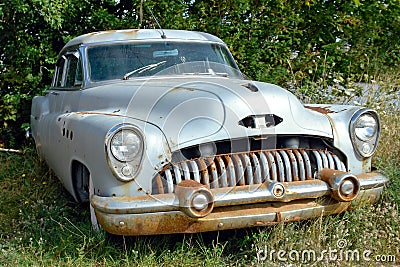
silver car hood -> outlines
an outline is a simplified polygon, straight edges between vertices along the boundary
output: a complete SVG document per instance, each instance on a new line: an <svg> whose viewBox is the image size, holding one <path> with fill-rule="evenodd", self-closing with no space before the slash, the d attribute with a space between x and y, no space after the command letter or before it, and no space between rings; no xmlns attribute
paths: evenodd
<svg viewBox="0 0 400 267"><path fill-rule="evenodd" d="M242 138L248 136L264 136L274 134L297 135L306 135L332 137L332 129L328 118L324 115L305 108L291 93L275 85L264 83L220 77L210 77L194 76L181 77L158 77L130 80L96 87L82 91L80 107L85 106L88 112L110 113L114 115L142 120L155 125L161 129L169 143L170 149L176 149L206 142L221 140ZM264 115L278 117L282 119L277 125L265 124ZM240 122L246 118L250 118L258 122L252 127L243 126ZM92 104L96 109L91 109Z"/></svg>

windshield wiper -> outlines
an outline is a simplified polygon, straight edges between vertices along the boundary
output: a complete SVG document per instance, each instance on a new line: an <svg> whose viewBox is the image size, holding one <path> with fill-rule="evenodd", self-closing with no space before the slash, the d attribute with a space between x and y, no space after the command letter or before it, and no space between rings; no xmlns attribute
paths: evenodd
<svg viewBox="0 0 400 267"><path fill-rule="evenodd" d="M140 74L147 71L152 70L158 67L159 66L163 65L167 62L165 61L160 61L160 62L152 64L147 65L139 68L127 73L123 76L123 80L125 80L129 79L130 76L136 73L138 73Z"/></svg>

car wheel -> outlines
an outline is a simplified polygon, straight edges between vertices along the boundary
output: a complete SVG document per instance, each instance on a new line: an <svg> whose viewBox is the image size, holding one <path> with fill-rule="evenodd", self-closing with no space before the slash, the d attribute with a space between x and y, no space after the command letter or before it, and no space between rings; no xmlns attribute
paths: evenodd
<svg viewBox="0 0 400 267"><path fill-rule="evenodd" d="M84 203L89 201L89 196L88 192L89 182L90 173L88 169L82 164L78 162L74 162L73 165L73 179L74 189L76 196L77 201L80 203Z"/></svg>

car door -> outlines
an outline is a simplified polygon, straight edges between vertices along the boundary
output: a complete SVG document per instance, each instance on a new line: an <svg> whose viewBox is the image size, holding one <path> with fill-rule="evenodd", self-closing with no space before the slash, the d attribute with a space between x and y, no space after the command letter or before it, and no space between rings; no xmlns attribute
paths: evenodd
<svg viewBox="0 0 400 267"><path fill-rule="evenodd" d="M67 119L70 113L78 109L80 95L83 84L82 64L80 54L78 50L73 50L66 52L60 56L57 62L52 85L50 89L46 91L44 96L35 97L33 101L32 116L32 127L34 138L40 154L44 156L49 165L56 173L59 177L64 178L68 177L70 172L69 168L71 155L70 150L73 133L67 127Z"/></svg>

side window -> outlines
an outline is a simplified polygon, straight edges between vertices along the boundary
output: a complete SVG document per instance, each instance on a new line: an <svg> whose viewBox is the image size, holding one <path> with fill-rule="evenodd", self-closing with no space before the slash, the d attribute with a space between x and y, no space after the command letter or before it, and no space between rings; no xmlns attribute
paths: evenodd
<svg viewBox="0 0 400 267"><path fill-rule="evenodd" d="M57 61L56 66L55 74L53 84L54 87L62 87L63 81L63 73L64 71L65 57L63 56Z"/></svg>
<svg viewBox="0 0 400 267"><path fill-rule="evenodd" d="M73 52L69 52L62 56L58 61L56 65L56 68L54 80L54 87L69 88L73 88L80 87L83 82L83 78L81 62L78 51Z"/></svg>
<svg viewBox="0 0 400 267"><path fill-rule="evenodd" d="M65 87L80 87L82 84L82 71L80 58L78 52L74 52L74 53L68 55L67 60L66 72L66 76Z"/></svg>
<svg viewBox="0 0 400 267"><path fill-rule="evenodd" d="M82 85L82 72L81 63L79 59L79 55L78 53L74 54L68 56L67 61L67 70L66 68L67 74L65 83L65 87L77 87Z"/></svg>

